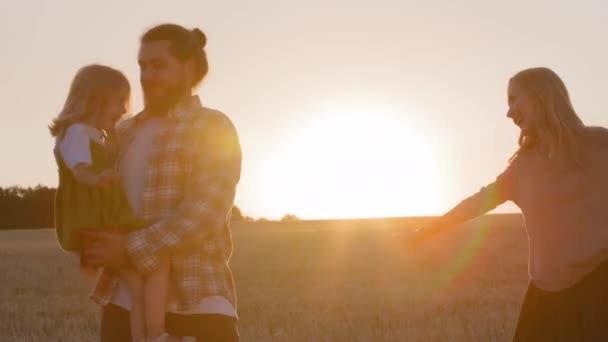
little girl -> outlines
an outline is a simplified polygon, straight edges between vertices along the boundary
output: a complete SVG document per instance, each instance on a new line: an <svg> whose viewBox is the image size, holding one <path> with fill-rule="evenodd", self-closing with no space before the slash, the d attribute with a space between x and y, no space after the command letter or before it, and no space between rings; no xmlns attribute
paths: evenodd
<svg viewBox="0 0 608 342"><path fill-rule="evenodd" d="M50 126L51 135L56 138L54 152L59 174L59 183L55 200L55 226L58 240L62 248L67 251L81 252L83 246L82 233L88 229L118 229L126 232L146 227L146 223L136 218L132 211L119 181L116 162L107 139L107 133L112 132L117 122L127 111L130 95L130 85L125 76L119 71L103 65L89 65L79 70L72 82L67 99L62 111ZM178 341L178 339L168 336L165 331L165 308L169 279L169 263L166 262L153 274L143 279L132 270L113 270L127 283L133 298L133 305L130 316L133 341L145 341L146 334L154 337L151 341ZM86 260L81 255L81 267L88 267Z"/></svg>

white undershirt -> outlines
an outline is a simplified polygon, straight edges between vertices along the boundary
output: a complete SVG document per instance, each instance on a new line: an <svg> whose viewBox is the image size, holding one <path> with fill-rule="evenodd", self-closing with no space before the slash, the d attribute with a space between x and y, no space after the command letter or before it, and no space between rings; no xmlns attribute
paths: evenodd
<svg viewBox="0 0 608 342"><path fill-rule="evenodd" d="M145 174L147 166L147 158L150 152L154 139L162 127L162 119L151 119L144 123L128 146L121 160L120 170L121 178L129 203L136 215L141 215L142 198L144 187ZM167 312L186 314L221 314L233 317L237 317L236 311L230 302L222 296L215 296L204 298L201 301L194 309L186 312L177 310L175 291L173 284L170 284L169 291L169 296L167 306ZM131 308L131 298L130 293L127 287L124 283L120 282L118 288L111 299L111 303L122 307L128 310Z"/></svg>

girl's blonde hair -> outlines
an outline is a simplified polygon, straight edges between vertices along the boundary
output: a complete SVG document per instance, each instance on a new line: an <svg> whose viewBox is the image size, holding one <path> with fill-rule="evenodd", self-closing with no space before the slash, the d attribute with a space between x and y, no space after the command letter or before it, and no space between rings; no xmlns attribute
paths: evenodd
<svg viewBox="0 0 608 342"><path fill-rule="evenodd" d="M122 72L104 65L93 64L80 68L74 78L71 84L68 95L62 110L49 126L50 133L53 137L62 136L67 127L74 123L81 122L86 122L103 112L111 96L115 95L119 91L126 91L129 98L131 89L128 80Z"/></svg>
<svg viewBox="0 0 608 342"><path fill-rule="evenodd" d="M541 147L547 153L547 157L552 159L558 156L562 157L581 165L581 154L583 139L587 134L586 127L575 111L565 84L557 74L549 68L538 67L522 70L515 75L509 80L524 88L533 100L538 110L535 114L539 116L536 121L537 125L534 135L527 135L522 132L519 138L519 148L513 158L525 151L537 146Z"/></svg>

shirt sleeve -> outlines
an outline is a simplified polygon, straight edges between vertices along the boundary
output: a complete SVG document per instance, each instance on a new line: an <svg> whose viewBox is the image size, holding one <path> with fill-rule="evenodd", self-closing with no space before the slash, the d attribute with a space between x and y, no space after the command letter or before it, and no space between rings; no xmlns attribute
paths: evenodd
<svg viewBox="0 0 608 342"><path fill-rule="evenodd" d="M92 160L90 148L90 144L91 138L87 131L85 126L77 124L73 124L67 129L65 134L58 147L61 155L67 167L72 170L79 164L92 165Z"/></svg>
<svg viewBox="0 0 608 342"><path fill-rule="evenodd" d="M505 202L510 200L514 201L516 197L517 181L518 175L518 165L520 164L519 157L517 157L511 161L507 167L502 173L498 175L494 183L497 200L501 202Z"/></svg>
<svg viewBox="0 0 608 342"><path fill-rule="evenodd" d="M194 239L205 239L221 233L224 228L232 208L241 172L241 148L239 138L235 128L232 123L224 114L219 113L212 119L199 125L194 125L193 130L201 133L193 134L192 146L197 146L196 151L192 156L193 171L185 189L185 194L174 214L161 221L146 228L129 233L127 240L127 250L136 269L142 274L148 274L158 267L161 255L165 253L170 253L180 246Z"/></svg>
<svg viewBox="0 0 608 342"><path fill-rule="evenodd" d="M465 199L440 218L440 220L434 225L435 229L442 229L447 226L451 226L465 222L485 214L510 200L515 202L517 177L519 161L514 159L503 172L496 177L495 181L483 187L476 193Z"/></svg>

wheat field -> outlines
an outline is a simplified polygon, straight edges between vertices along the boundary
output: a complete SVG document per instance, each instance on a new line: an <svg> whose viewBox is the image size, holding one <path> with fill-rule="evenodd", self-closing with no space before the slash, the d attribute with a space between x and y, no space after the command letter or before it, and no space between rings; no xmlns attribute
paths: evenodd
<svg viewBox="0 0 608 342"><path fill-rule="evenodd" d="M231 263L237 288L240 333L243 341L510 341L527 282L527 240L519 216L493 216L480 219L465 226L456 228L416 250L406 250L393 233L419 226L424 219L405 219L245 223L233 225L235 249ZM0 231L0 341L98 341L99 308L86 299L90 281L79 275L76 259L58 249L52 230Z"/></svg>

